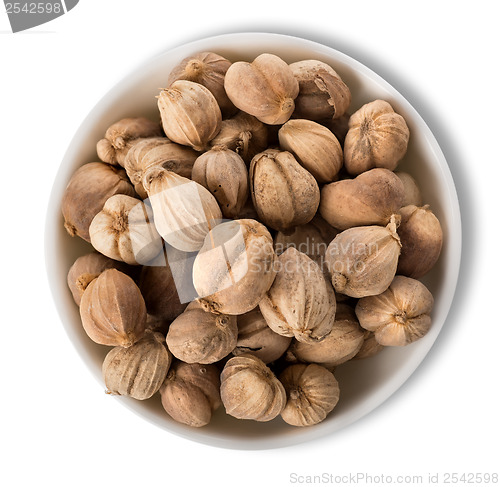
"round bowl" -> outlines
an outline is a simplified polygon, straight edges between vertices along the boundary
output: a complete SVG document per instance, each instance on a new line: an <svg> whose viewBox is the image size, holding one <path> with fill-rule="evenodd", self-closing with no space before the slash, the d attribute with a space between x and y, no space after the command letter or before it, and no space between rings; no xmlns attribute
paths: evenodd
<svg viewBox="0 0 500 487"><path fill-rule="evenodd" d="M75 258L92 250L90 245L78 238L72 238L65 232L60 208L63 192L71 176L80 165L97 160L95 145L110 124L126 116L148 116L157 120L158 115L155 97L160 87L165 85L170 70L185 57L199 51L214 51L232 60L252 60L263 52L275 53L289 63L305 59L317 59L332 65L352 91L351 113L365 103L378 98L386 100L405 118L411 133L408 152L398 169L410 172L420 184L425 203L429 204L440 220L444 234L444 247L438 264L423 280L435 297L432 328L425 337L406 347L385 349L376 357L349 362L337 368L336 373L341 389L341 398L337 406L324 422L312 427L298 428L287 425L279 418L267 423L237 420L225 414L223 407L219 408L208 426L196 429L175 422L163 411L158 395L144 402L120 396L113 398L136 414L169 432L191 440L219 447L239 449L265 449L292 445L334 433L370 412L393 394L410 376L424 359L440 332L452 302L459 271L461 251L461 224L457 194L449 168L437 142L424 120L399 92L367 67L344 54L324 45L291 36L262 33L239 33L207 38L166 51L139 66L102 98L85 119L70 144L53 185L47 218L45 239L47 272L55 301L64 327L79 354L97 380L104 386L101 374L102 361L109 348L95 344L87 336L82 328L78 310L66 285L67 273Z"/></svg>

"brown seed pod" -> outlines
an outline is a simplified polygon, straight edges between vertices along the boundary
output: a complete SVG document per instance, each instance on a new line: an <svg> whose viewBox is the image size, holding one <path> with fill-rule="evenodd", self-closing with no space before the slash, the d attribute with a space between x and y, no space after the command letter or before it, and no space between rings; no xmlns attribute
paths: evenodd
<svg viewBox="0 0 500 487"><path fill-rule="evenodd" d="M175 280L172 274L172 271L164 251L155 259L146 265L142 267L138 285L145 301L148 313L159 319L166 321L172 321L184 311L187 305L186 303L181 303Z"/></svg>
<svg viewBox="0 0 500 487"><path fill-rule="evenodd" d="M419 188L414 178L409 174L405 172L399 171L394 172L402 182L404 187L405 197L403 202L402 207L412 205L418 206L422 206L423 202L422 196Z"/></svg>
<svg viewBox="0 0 500 487"><path fill-rule="evenodd" d="M281 148L292 153L300 164L312 174L319 183L327 183L333 181L336 177L342 166L343 160L343 155L341 146L334 134L325 127L315 122L308 120L298 119L289 121L282 126L279 131L279 140Z"/></svg>
<svg viewBox="0 0 500 487"><path fill-rule="evenodd" d="M105 134L105 138L100 140L97 145L97 154L102 161L111 164L123 166L125 158L128 152L136 139L151 137L160 137L163 133L160 124L143 117L136 118L125 118L115 123L108 128Z"/></svg>
<svg viewBox="0 0 500 487"><path fill-rule="evenodd" d="M293 341L289 350L289 358L293 357L294 361L309 363L315 363L323 366L330 370L354 357L359 351L363 344L364 340L364 331L360 326L353 309L349 306L339 302L337 309L333 326L329 334L321 341L317 343L305 343L297 341Z"/></svg>
<svg viewBox="0 0 500 487"><path fill-rule="evenodd" d="M378 343L385 346L405 346L423 337L431 327L431 319L430 315L434 302L432 294L420 281L402 276L396 276L388 289L382 294L360 299L356 307L356 314L362 327L373 332Z"/></svg>
<svg viewBox="0 0 500 487"><path fill-rule="evenodd" d="M270 287L275 277L274 261L275 255L272 244L272 238L265 226L254 220L237 220L219 224L208 234L203 245L195 259L193 267L193 280L194 286L199 295L199 301L206 310L232 315L239 315L254 309Z"/></svg>
<svg viewBox="0 0 500 487"><path fill-rule="evenodd" d="M439 221L427 204L421 208L411 205L401 209L401 223L398 229L398 233L400 237L402 246L401 253L398 263L397 273L417 279L423 276L433 268L439 258L442 246L443 238L443 232Z"/></svg>
<svg viewBox="0 0 500 487"><path fill-rule="evenodd" d="M335 291L356 298L380 294L388 288L395 275L401 247L400 240L396 232L396 220L393 216L390 223L386 227L376 226L364 226L347 229L336 236L327 249L325 257Z"/></svg>
<svg viewBox="0 0 500 487"><path fill-rule="evenodd" d="M142 177L146 170L153 166L159 166L165 169L173 172L183 177L190 179L194 162L199 154L192 149L172 142L167 137L153 137L138 140L129 151L124 161L124 166L129 177L138 195L143 199L147 199L147 193L142 184Z"/></svg>
<svg viewBox="0 0 500 487"><path fill-rule="evenodd" d="M284 387L262 360L252 355L245 354L230 359L226 364L221 374L221 399L228 414L239 419L248 419L263 422L272 420L280 414L286 403L286 395Z"/></svg>
<svg viewBox="0 0 500 487"><path fill-rule="evenodd" d="M174 142L191 147L198 151L203 151L220 130L222 118L220 109L215 98L209 90L200 84L189 81L180 80L174 82L169 88L162 90L158 98L158 105L161 115L163 128L168 138Z"/></svg>
<svg viewBox="0 0 500 487"><path fill-rule="evenodd" d="M127 396L140 400L148 399L158 391L166 376L172 361L172 357L165 344L165 337L160 333L146 333L144 337L129 348L115 347L106 355L102 368L103 375L108 394Z"/></svg>
<svg viewBox="0 0 500 487"><path fill-rule="evenodd" d="M156 230L153 220L153 213L150 207L144 204L141 200L125 195L114 195L107 200L103 208L93 219L89 229L92 244L96 250L113 259L125 262L131 265L146 264L154 258L162 251L163 241Z"/></svg>
<svg viewBox="0 0 500 487"><path fill-rule="evenodd" d="M288 348L291 342L291 338L280 335L270 329L259 308L258 308L237 317L238 332L238 338L236 348L232 351L233 355L237 356L248 353L257 357L267 364L276 360L283 355Z"/></svg>
<svg viewBox="0 0 500 487"><path fill-rule="evenodd" d="M286 235L279 231L274 238L274 243L276 254L280 255L288 248L292 247L303 253L316 262L324 272L326 268L324 258L326 250L329 244L339 232L331 226L320 216L316 215L310 222L296 227L290 235Z"/></svg>
<svg viewBox="0 0 500 487"><path fill-rule="evenodd" d="M251 115L241 111L233 117L222 121L220 132L210 141L210 146L224 146L240 155L247 165L251 160L257 153L261 152L267 148L268 127Z"/></svg>
<svg viewBox="0 0 500 487"><path fill-rule="evenodd" d="M297 162L293 155L288 152L269 149L253 157L249 171L250 189L253 202L261 221L268 226L284 233L290 233L294 227L307 223L312 220L319 205L320 193L318 185L314 177Z"/></svg>
<svg viewBox="0 0 500 487"><path fill-rule="evenodd" d="M219 369L214 365L188 364L176 361L171 368L160 390L162 405L166 412L176 421L194 427L201 427L206 425L211 421L212 413L221 405Z"/></svg>
<svg viewBox="0 0 500 487"><path fill-rule="evenodd" d="M141 339L145 331L146 319L146 307L138 287L130 277L115 269L108 269L101 274L89 284L82 297L80 307L80 313L83 326L88 336L95 342L103 345L129 347Z"/></svg>
<svg viewBox="0 0 500 487"><path fill-rule="evenodd" d="M223 216L227 218L236 218L239 214L247 199L249 194L248 185L248 176L247 169L243 160L237 153L222 146L216 146L198 157L193 167L192 175L192 179L206 188L210 191L219 203Z"/></svg>
<svg viewBox="0 0 500 487"><path fill-rule="evenodd" d="M67 277L67 283L76 304L80 306L81 298L85 290L92 280L99 276L103 272L108 269L115 268L124 272L126 267L123 263L115 261L97 252L93 252L77 258L69 270Z"/></svg>
<svg viewBox="0 0 500 487"><path fill-rule="evenodd" d="M182 60L171 72L168 79L168 86L178 80L185 80L201 84L207 88L214 96L221 110L224 117L229 117L235 114L237 109L228 98L224 88L224 80L226 72L231 65L231 62L225 58L213 52L199 52Z"/></svg>
<svg viewBox="0 0 500 487"><path fill-rule="evenodd" d="M349 128L344 145L344 165L349 174L356 175L373 168L379 167L394 170L407 151L409 136L409 130L403 117L395 112L390 104L381 100L376 100L363 106L350 117Z"/></svg>
<svg viewBox="0 0 500 487"><path fill-rule="evenodd" d="M391 171L377 168L363 173L351 180L347 179L335 182L324 186L321 191L321 199L319 209L321 216L333 227L343 230L356 226L369 225L387 225L392 215L399 212L404 200L404 186L400 179Z"/></svg>
<svg viewBox="0 0 500 487"><path fill-rule="evenodd" d="M289 248L277 258L276 265L278 271L275 279L271 287L259 303L259 307L268 325L272 330L281 335L295 338L306 343L313 343L323 340L332 329L336 308L335 294L331 285L325 278L319 266L309 257L293 248Z"/></svg>
<svg viewBox="0 0 500 487"><path fill-rule="evenodd" d="M299 85L287 63L277 56L265 53L257 57L252 63L240 62L233 63L226 73L225 82L226 93L235 106L241 110L254 116L262 122L271 125L283 124L289 119L295 108L294 101L299 92Z"/></svg>
<svg viewBox="0 0 500 487"><path fill-rule="evenodd" d="M65 190L62 201L62 212L65 220L64 225L68 233L72 236L77 235L90 243L89 227L95 215L101 211L106 201L115 194L122 194L134 196L135 192L126 175L125 171L103 163L97 162L85 164L74 173Z"/></svg>
<svg viewBox="0 0 500 487"><path fill-rule="evenodd" d="M345 113L349 106L351 101L351 94L349 89L336 72L328 65L320 61L314 60L305 60L289 65L292 71L299 84L299 94L296 100L296 105L293 117L314 120L320 120L326 118L339 118Z"/></svg>
<svg viewBox="0 0 500 487"><path fill-rule="evenodd" d="M332 373L325 368L315 364L296 364L286 368L279 377L285 389L287 398L286 406L281 413L284 422L294 426L309 426L320 423L334 408L338 404L340 390L337 381Z"/></svg>
<svg viewBox="0 0 500 487"><path fill-rule="evenodd" d="M153 211L156 228L165 241L176 249L188 252L196 251L201 248L205 237L212 228L219 223L222 216L217 200L207 189L195 182L157 166L153 166L148 169L143 177L143 184L148 194Z"/></svg>
<svg viewBox="0 0 500 487"><path fill-rule="evenodd" d="M211 364L220 360L229 354L236 347L238 332L236 317L222 314L216 314L204 310L199 303L195 301L189 304L184 312L171 323L166 340L169 349L175 357L187 363Z"/></svg>
<svg viewBox="0 0 500 487"><path fill-rule="evenodd" d="M384 347L384 346L378 343L375 337L374 333L367 330L365 330L364 340L363 344L357 354L352 358L355 360L367 358L377 355Z"/></svg>

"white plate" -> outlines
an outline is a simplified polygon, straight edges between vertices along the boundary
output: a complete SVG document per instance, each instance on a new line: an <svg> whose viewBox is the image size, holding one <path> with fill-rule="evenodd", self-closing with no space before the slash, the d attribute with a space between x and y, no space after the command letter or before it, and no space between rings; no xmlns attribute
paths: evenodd
<svg viewBox="0 0 500 487"><path fill-rule="evenodd" d="M430 205L442 224L444 235L444 247L438 264L423 280L435 297L432 328L425 337L407 347L386 349L376 357L347 363L336 370L341 390L339 404L324 422L312 427L296 428L287 425L279 418L269 423L237 420L226 415L222 407L217 411L210 425L197 429L176 423L163 411L158 396L144 402L122 397L114 399L145 419L170 432L195 441L215 446L239 449L264 449L292 445L328 435L366 415L393 394L409 377L425 357L441 330L452 302L459 271L461 251L461 226L458 200L450 170L435 138L419 114L399 92L368 68L355 60L329 47L303 39L283 35L262 33L239 33L207 38L166 51L135 69L95 106L84 121L69 146L54 183L47 217L45 238L47 271L54 298L63 324L77 351L104 389L101 373L102 361L109 348L92 343L83 330L78 312L66 284L67 272L76 257L91 250L90 245L77 238L70 238L64 230L60 207L63 192L71 176L80 165L97 160L95 145L110 124L126 116L147 116L158 119L155 96L166 83L170 70L185 57L199 51L214 51L232 60L252 60L263 52L274 53L290 63L305 59L318 59L330 64L348 85L352 93L351 113L365 103L378 98L388 101L406 120L411 132L408 153L398 169L409 171L420 185L426 203Z"/></svg>

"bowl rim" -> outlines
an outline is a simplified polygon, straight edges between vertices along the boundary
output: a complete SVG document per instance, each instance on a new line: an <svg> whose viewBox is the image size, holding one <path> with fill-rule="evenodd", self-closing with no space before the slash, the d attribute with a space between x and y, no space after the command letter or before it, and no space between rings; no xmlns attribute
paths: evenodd
<svg viewBox="0 0 500 487"><path fill-rule="evenodd" d="M301 429L299 434L253 439L244 438L237 440L202 433L203 428L186 431L185 426L174 423L167 428L157 420L155 415L140 412L125 398L115 398L123 405L151 423L178 436L207 445L223 448L246 450L281 448L325 437L342 428L355 422L377 408L394 394L407 380L426 357L447 320L458 280L462 248L462 228L458 196L450 168L435 136L421 116L408 100L391 84L361 62L328 45L296 36L267 32L237 32L206 37L175 46L169 45L133 68L100 98L81 123L71 140L60 164L51 190L45 222L44 247L46 272L55 305L68 338L93 377L102 385L102 378L94 372L88 363L90 356L88 351L77 345L78 340L65 309L63 295L67 293L66 282L60 282L59 272L53 272L58 260L58 251L55 236L61 221L60 198L72 173L71 162L77 156L78 142L84 134L89 132L97 119L107 113L111 106L129 90L129 85L134 83L134 77L140 77L141 70L160 57L173 56L187 49L193 52L209 50L209 45L226 41L230 47L234 42L257 40L271 42L276 40L336 58L391 93L406 113L410 113L412 122L418 125L419 132L432 152L445 182L450 213L447 214L450 252L450 261L454 264L449 266L440 300L443 317L440 323L433 323L433 339L426 342L423 352L407 361L397 374L374 394L371 401L366 401L344 420L318 427Z"/></svg>

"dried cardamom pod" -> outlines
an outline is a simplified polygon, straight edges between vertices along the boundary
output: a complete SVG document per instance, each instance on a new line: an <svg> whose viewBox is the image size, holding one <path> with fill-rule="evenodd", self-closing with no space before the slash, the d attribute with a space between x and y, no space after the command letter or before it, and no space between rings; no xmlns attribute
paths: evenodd
<svg viewBox="0 0 500 487"><path fill-rule="evenodd" d="M338 303L334 322L330 333L321 341L317 343L305 343L297 341L293 341L289 351L289 356L300 362L311 363L315 363L323 366L330 370L354 357L359 351L363 344L365 335L363 330L360 326L354 311L350 306L342 303Z"/></svg>
<svg viewBox="0 0 500 487"><path fill-rule="evenodd" d="M195 182L157 166L153 166L147 170L143 177L143 184L148 194L153 211L156 228L165 241L175 248L187 252L197 251L202 247L205 237L212 228L219 223L222 216L217 200L207 189Z"/></svg>
<svg viewBox="0 0 500 487"><path fill-rule="evenodd" d="M198 83L206 87L214 96L221 110L224 117L230 117L238 110L228 98L224 88L224 80L226 72L231 65L231 62L225 58L213 52L199 52L182 60L171 72L168 79L169 86L177 80L186 80Z"/></svg>
<svg viewBox="0 0 500 487"><path fill-rule="evenodd" d="M241 111L233 117L222 121L220 132L210 141L210 146L224 146L240 155L247 165L249 164L254 156L267 148L268 128L256 118L244 112Z"/></svg>
<svg viewBox="0 0 500 487"><path fill-rule="evenodd" d="M360 299L356 307L356 314L362 327L373 332L378 343L385 346L405 346L423 337L431 327L431 319L430 315L433 305L433 296L423 283L417 280L402 276L396 276L387 290L380 295L367 297Z"/></svg>
<svg viewBox="0 0 500 487"><path fill-rule="evenodd" d="M232 315L239 315L254 309L270 287L275 277L274 261L275 255L272 244L272 238L265 226L254 220L234 220L217 225L206 237L203 245L195 259L193 267L193 280L194 286L199 295L198 300L205 309L215 312Z"/></svg>
<svg viewBox="0 0 500 487"><path fill-rule="evenodd" d="M102 368L104 379L108 394L127 396L140 400L148 399L158 391L166 376L172 361L172 357L165 344L165 337L160 333L153 333L149 332L140 340L128 348L118 347L113 348L106 356Z"/></svg>
<svg viewBox="0 0 500 487"><path fill-rule="evenodd" d="M260 310L270 328L278 334L290 337L294 336L298 340L307 343L315 343L325 338L331 330L334 322L336 307L335 295L332 286L325 278L319 266L309 257L293 248L289 248L277 258L276 265L278 271L273 284L259 303Z"/></svg>
<svg viewBox="0 0 500 487"><path fill-rule="evenodd" d="M222 314L217 314L205 311L199 303L195 301L187 306L186 310L171 323L166 340L169 349L175 357L187 363L211 364L220 360L229 354L236 347L238 332L236 317Z"/></svg>
<svg viewBox="0 0 500 487"><path fill-rule="evenodd" d="M153 213L150 207L146 205L140 200L126 195L114 195L107 200L103 208L93 219L89 229L91 242L95 249L110 258L133 265L148 263L162 251L163 242L155 227L153 220Z"/></svg>
<svg viewBox="0 0 500 487"><path fill-rule="evenodd" d="M220 374L218 368L214 365L188 364L181 362L175 362L171 368L160 390L162 404L164 409L175 421L195 427L201 427L206 425L210 422L213 412L221 405L220 392Z"/></svg>
<svg viewBox="0 0 500 487"><path fill-rule="evenodd" d="M397 171L393 174L396 174L402 182L404 186L405 198L403 202L402 207L413 205L420 207L423 203L422 195L418 186L414 178L409 174L405 172Z"/></svg>
<svg viewBox="0 0 500 487"><path fill-rule="evenodd" d="M199 154L192 149L172 142L167 137L153 137L138 140L128 152L124 162L124 166L129 177L138 195L143 199L147 199L147 193L142 184L142 178L145 171L152 166L160 166L181 176L190 179L194 162Z"/></svg>
<svg viewBox="0 0 500 487"><path fill-rule="evenodd" d="M252 355L245 354L230 359L226 364L221 374L221 399L228 414L239 419L249 419L261 422L270 421L279 415L285 406L286 402L286 395L284 387L262 360Z"/></svg>
<svg viewBox="0 0 500 487"><path fill-rule="evenodd" d="M260 55L251 63L241 61L232 64L226 72L225 83L225 89L229 98L237 108L255 117L265 124L278 125L285 123L291 116L295 108L294 101L299 92L299 85L287 63L275 55L265 53Z"/></svg>
<svg viewBox="0 0 500 487"><path fill-rule="evenodd" d="M285 233L290 233L294 227L307 223L312 220L319 205L320 195L318 184L312 175L297 162L290 152L269 149L253 157L249 171L250 189L253 202L261 221L272 228Z"/></svg>
<svg viewBox="0 0 500 487"><path fill-rule="evenodd" d="M107 130L105 134L105 138L100 140L97 145L97 153L99 158L104 162L123 166L126 155L132 146L135 140L142 138L153 137L160 137L163 133L160 124L143 117L125 118L111 125Z"/></svg>
<svg viewBox="0 0 500 487"><path fill-rule="evenodd" d="M398 234L401 240L402 248L398 263L397 273L409 277L417 279L428 273L434 266L439 258L442 249L443 235L442 229L439 221L428 205L421 207L410 205L401 209L401 223L398 229Z"/></svg>
<svg viewBox="0 0 500 487"><path fill-rule="evenodd" d="M364 105L350 117L349 128L344 145L344 165L349 174L356 175L376 167L394 170L407 151L409 136L409 130L403 117L395 112L390 104L381 100L377 100Z"/></svg>
<svg viewBox="0 0 500 487"><path fill-rule="evenodd" d="M333 227L343 230L356 226L369 225L387 225L392 215L398 213L404 201L404 187L402 182L393 172L386 169L376 168L363 173L351 180L346 179L323 186L321 193L321 200L319 210L322 217Z"/></svg>
<svg viewBox="0 0 500 487"><path fill-rule="evenodd" d="M238 335L236 347L232 352L234 356L238 356L247 353L257 357L267 364L276 360L283 355L288 348L291 342L291 338L280 335L271 330L259 309L260 308L256 308L251 311L237 317Z"/></svg>
<svg viewBox="0 0 500 487"><path fill-rule="evenodd" d="M333 68L325 63L315 60L306 60L290 64L290 68L299 83L299 94L296 100L296 105L293 117L314 120L319 120L327 118L339 118L345 113L349 106L351 101L351 95L350 90Z"/></svg>
<svg viewBox="0 0 500 487"><path fill-rule="evenodd" d="M177 80L169 88L162 90L158 98L158 105L161 115L163 128L168 138L174 142L191 147L198 151L203 151L220 130L222 118L220 109L215 98L209 90L200 84L183 80Z"/></svg>
<svg viewBox="0 0 500 487"><path fill-rule="evenodd" d="M286 423L295 426L309 426L320 423L334 408L338 404L340 390L338 383L333 374L325 368L315 364L296 364L286 368L279 377L286 391L287 401L281 416Z"/></svg>
<svg viewBox="0 0 500 487"><path fill-rule="evenodd" d="M81 298L89 283L107 269L116 268L124 273L126 267L123 263L115 261L97 252L93 252L77 258L69 270L67 277L67 283L76 304L80 306Z"/></svg>
<svg viewBox="0 0 500 487"><path fill-rule="evenodd" d="M124 170L99 162L84 164L72 176L65 190L62 201L62 212L65 221L64 225L68 233L72 236L77 235L90 243L89 227L95 215L101 211L106 201L115 194L123 194L134 197L135 192Z"/></svg>
<svg viewBox="0 0 500 487"><path fill-rule="evenodd" d="M232 219L237 217L248 198L249 193L248 188L248 176L247 169L243 160L237 153L222 146L216 146L198 157L193 167L192 175L192 179L206 188L211 192L218 202L224 217Z"/></svg>
<svg viewBox="0 0 500 487"><path fill-rule="evenodd" d="M313 121L301 119L287 121L279 131L279 140L281 148L292 153L300 164L312 174L319 183L327 183L331 182L335 179L343 164L343 156L342 149L339 142L333 133L325 127Z"/></svg>
<svg viewBox="0 0 500 487"><path fill-rule="evenodd" d="M101 274L88 285L81 299L80 312L83 326L88 336L95 342L103 345L129 347L141 339L144 333L146 324L146 307L138 287L130 277L115 269L108 269Z"/></svg>
<svg viewBox="0 0 500 487"><path fill-rule="evenodd" d="M397 226L397 219L393 216L390 223L386 227L376 226L365 226L350 228L337 235L327 248L325 258L332 280L335 291L356 298L380 294L388 288L395 275L401 247L400 240L396 232Z"/></svg>
<svg viewBox="0 0 500 487"><path fill-rule="evenodd" d="M167 321L171 321L178 317L185 309L187 305L186 303L181 303L175 280L165 252L163 252L146 265L142 267L138 283L139 288L145 301L148 313L161 320Z"/></svg>

